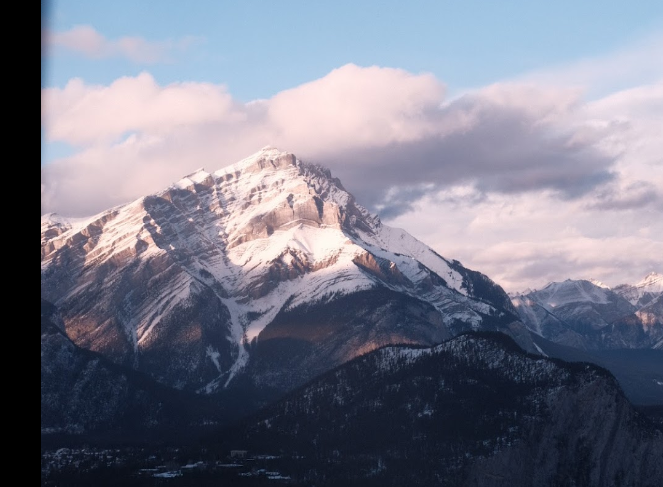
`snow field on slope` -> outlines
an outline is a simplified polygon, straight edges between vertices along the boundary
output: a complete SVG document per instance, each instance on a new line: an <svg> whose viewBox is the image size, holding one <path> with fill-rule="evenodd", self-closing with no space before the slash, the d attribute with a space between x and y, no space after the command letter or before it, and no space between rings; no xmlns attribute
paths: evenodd
<svg viewBox="0 0 663 487"><path fill-rule="evenodd" d="M444 279L449 287L466 296L468 291L462 286L463 282L462 276L456 271L452 269L444 259L437 255L427 246L402 229L392 228L385 225L381 225L377 235L373 236L361 232L361 238L367 243L379 248L388 249L392 253L402 254L417 260Z"/></svg>
<svg viewBox="0 0 663 487"><path fill-rule="evenodd" d="M255 269L258 264L270 262L280 257L288 249L305 254L311 263L324 262L340 254L355 255L360 249L349 240L340 230L329 227L314 227L302 224L283 230L277 230L270 237L257 239L244 243L228 251L228 258L231 263L244 268Z"/></svg>
<svg viewBox="0 0 663 487"><path fill-rule="evenodd" d="M245 332L249 341L256 337L281 309L292 296L291 307L322 299L332 294L344 294L373 287L375 283L362 273L351 260L364 250L355 245L338 229L322 227L318 228L304 225L300 225L283 231L277 231L268 238L253 240L230 250L228 254L229 261L245 272L244 276L250 279L262 279L271 262L288 255L288 250L302 253L312 267L318 263L327 265L313 272L308 272L294 279L280 282L274 290L264 297L252 299L246 304L238 304L244 316L250 312L262 314L252 322Z"/></svg>

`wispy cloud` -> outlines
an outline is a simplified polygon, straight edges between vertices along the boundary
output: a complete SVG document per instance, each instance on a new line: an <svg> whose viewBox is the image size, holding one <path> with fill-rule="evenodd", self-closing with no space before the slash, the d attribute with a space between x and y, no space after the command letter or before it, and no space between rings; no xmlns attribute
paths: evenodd
<svg viewBox="0 0 663 487"><path fill-rule="evenodd" d="M535 71L518 77L518 81L551 86L573 86L583 88L588 96L595 97L601 97L606 96L612 92L643 84L654 83L663 80L663 31L656 31L616 51L599 56L578 60L574 62Z"/></svg>
<svg viewBox="0 0 663 487"><path fill-rule="evenodd" d="M587 204L586 208L597 210L626 210L644 208L649 206L656 207L663 212L663 196L658 188L653 184L647 181L640 180L631 183L623 184L625 183L608 185L596 192L594 197Z"/></svg>
<svg viewBox="0 0 663 487"><path fill-rule="evenodd" d="M57 48L61 48L81 54L89 58L98 59L117 57L123 57L139 64L152 64L172 61L174 53L184 50L197 40L193 37L186 37L175 41L171 40L153 42L137 36L126 36L115 39L108 39L89 25L78 25L67 31L59 32L46 32L45 38L48 45Z"/></svg>

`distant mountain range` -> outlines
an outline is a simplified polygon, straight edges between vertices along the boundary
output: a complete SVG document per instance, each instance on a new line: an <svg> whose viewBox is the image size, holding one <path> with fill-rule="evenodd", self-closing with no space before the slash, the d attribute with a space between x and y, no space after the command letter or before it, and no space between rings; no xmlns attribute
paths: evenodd
<svg viewBox="0 0 663 487"><path fill-rule="evenodd" d="M510 296L525 326L535 333L554 342L582 349L652 348L659 349L663 348L663 275L653 272L635 285L624 284L611 289L599 282L588 280L567 280L563 282L552 282L540 290L527 292Z"/></svg>

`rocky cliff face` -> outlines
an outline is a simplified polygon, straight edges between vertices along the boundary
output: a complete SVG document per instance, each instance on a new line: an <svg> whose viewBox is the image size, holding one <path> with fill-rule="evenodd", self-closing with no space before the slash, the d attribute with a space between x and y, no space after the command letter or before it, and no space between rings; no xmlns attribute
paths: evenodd
<svg viewBox="0 0 663 487"><path fill-rule="evenodd" d="M585 349L652 348L663 338L663 315L660 302L662 293L651 286L619 286L613 290L585 280L550 283L540 290L512 296L512 301L524 323L533 331L543 337L560 344Z"/></svg>
<svg viewBox="0 0 663 487"><path fill-rule="evenodd" d="M503 329L531 349L531 341L504 291L484 275L467 269L455 261L448 261L402 230L389 228L355 202L328 170L299 161L294 155L267 148L241 162L211 174L199 169L165 190L87 219L69 220L54 214L42 216L42 297L58 305L66 335L79 347L101 353L112 361L144 372L165 384L181 389L212 393L244 375L261 381L274 364L290 361L291 372L299 368L298 379L279 382L288 388L361 353L384 344L400 342L431 344L459 332L472 329ZM360 296L381 295L381 305L378 309ZM289 341L298 345L297 354L280 345ZM365 306L348 313L347 306L358 301Z"/></svg>
<svg viewBox="0 0 663 487"><path fill-rule="evenodd" d="M527 486L537 485L632 486L655 486L663 476L663 432L639 415L624 397L613 376L605 370L590 364L572 364L527 354L503 334L469 333L430 348L388 347L369 353L325 374L231 430L223 432L218 438L222 448L240 444L254 452L278 452L294 461L283 461L284 474L292 475L295 485L438 485Z"/></svg>

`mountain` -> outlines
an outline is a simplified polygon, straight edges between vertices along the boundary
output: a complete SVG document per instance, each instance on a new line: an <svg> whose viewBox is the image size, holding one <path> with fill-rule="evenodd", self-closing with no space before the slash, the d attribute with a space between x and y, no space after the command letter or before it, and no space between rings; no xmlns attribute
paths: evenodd
<svg viewBox="0 0 663 487"><path fill-rule="evenodd" d="M521 305L486 276L443 257L402 230L389 227L358 204L329 171L270 147L213 174L199 169L164 190L91 217L74 219L52 214L42 216L41 279L42 304L41 371L42 480L60 474L66 485L116 485L119 477L132 486L161 483L144 470L173 464L197 466L196 455L209 455L208 484L202 483L203 469L196 467L197 478L168 479L174 485L217 485L223 449L271 450L292 473L293 485L427 485L438 481L453 485L643 485L660 474L661 433L631 407L609 372L585 363L570 364L526 353L554 349L520 319ZM645 330L635 337L656 349L660 298L644 289L635 305L617 293L588 282L566 291L560 288L536 301L552 317L538 320L538 332L576 340L584 347L607 346L606 329ZM107 451L44 452L44 433L77 433L79 446L87 441L146 442L156 438L176 446L116 449L113 471ZM224 424L265 404L271 405L199 447L197 435L212 423ZM559 313L581 293L589 325L578 307ZM237 485L261 485L262 479L245 478L235 477ZM629 320L608 322L628 308ZM612 357L605 363L624 364L631 358ZM646 403L656 405L656 393L646 392ZM625 376L642 370L625 365ZM649 383L656 372L637 378ZM621 340L634 338L621 330ZM225 469L222 479L235 475Z"/></svg>
<svg viewBox="0 0 663 487"><path fill-rule="evenodd" d="M432 348L386 347L361 356L319 377L231 429L224 431L210 441L222 452L239 448L258 454L279 454L275 467L295 485L454 485L511 486L557 485L609 486L626 485L655 486L663 476L663 433L634 410L608 371L586 363L572 364L526 353L504 334L469 332Z"/></svg>
<svg viewBox="0 0 663 487"><path fill-rule="evenodd" d="M553 282L541 289L511 296L512 302L518 311L520 317L529 329L542 337L563 345L589 350L629 348L653 348L658 346L663 338L663 305L661 301L660 276L653 273L636 286L619 286L612 290L603 284L585 280L567 280L563 282Z"/></svg>
<svg viewBox="0 0 663 487"><path fill-rule="evenodd" d="M169 387L210 394L236 384L286 391L371 349L394 343L433 345L466 330L500 330L512 335L523 347L534 350L530 336L505 292L487 277L444 258L403 230L388 227L360 205L327 170L272 148L266 148L244 160L213 173L198 170L160 192L85 219L69 219L51 213L41 218L41 297L57 305L66 335L79 348L95 351L115 363L143 372Z"/></svg>

